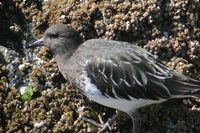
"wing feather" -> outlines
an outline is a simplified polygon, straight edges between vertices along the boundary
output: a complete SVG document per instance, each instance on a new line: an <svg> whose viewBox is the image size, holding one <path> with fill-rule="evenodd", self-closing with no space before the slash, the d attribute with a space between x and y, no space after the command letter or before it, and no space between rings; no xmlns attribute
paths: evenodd
<svg viewBox="0 0 200 133"><path fill-rule="evenodd" d="M116 55L111 55L107 57L101 56L95 57L87 63L87 69L88 77L91 79L92 83L96 85L98 89L102 92L103 95L108 96L115 98L121 98L129 100L132 98L141 99L139 98L146 99L156 100L163 99L167 99L176 95L184 95L189 93L193 93L199 91L200 82L198 81L177 73L169 69L161 63L155 58L150 54L146 54L150 57L147 57L141 54L132 52L131 54L123 53Z"/></svg>

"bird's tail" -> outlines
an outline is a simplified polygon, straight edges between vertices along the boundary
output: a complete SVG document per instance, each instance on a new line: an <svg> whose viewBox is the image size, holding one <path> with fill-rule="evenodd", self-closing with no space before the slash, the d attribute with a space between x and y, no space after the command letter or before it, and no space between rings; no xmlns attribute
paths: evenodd
<svg viewBox="0 0 200 133"><path fill-rule="evenodd" d="M179 75L173 75L175 76L171 79L168 79L168 80L166 84L168 85L169 91L170 91L172 95L179 97L195 97L200 98L200 81L198 80L193 79L186 76L179 74L181 75L177 74Z"/></svg>
<svg viewBox="0 0 200 133"><path fill-rule="evenodd" d="M191 93L191 96L198 98L200 98L200 90L198 90L196 91Z"/></svg>

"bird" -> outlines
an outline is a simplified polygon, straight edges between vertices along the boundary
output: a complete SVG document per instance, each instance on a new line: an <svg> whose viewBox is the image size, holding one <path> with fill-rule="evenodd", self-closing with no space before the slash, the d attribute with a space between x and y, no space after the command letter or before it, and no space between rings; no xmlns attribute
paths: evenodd
<svg viewBox="0 0 200 133"><path fill-rule="evenodd" d="M41 38L25 47L30 48L34 48L40 46L46 46L51 50L58 65L59 70L66 80L68 81L77 88L87 97L93 101L102 105L115 109L128 114L132 120L133 126L132 128L134 133L135 121L134 113L140 108L148 105L161 103L170 99L177 98L193 97L198 98L200 97L200 81L181 74L169 68L160 61L157 56L153 55L145 49L136 45L137 44L122 41L118 41L101 39L90 39L83 42L83 40L79 33L75 29L68 25L64 24L56 24L51 26L46 30ZM98 132L104 131L104 128L109 126L105 126Z"/></svg>

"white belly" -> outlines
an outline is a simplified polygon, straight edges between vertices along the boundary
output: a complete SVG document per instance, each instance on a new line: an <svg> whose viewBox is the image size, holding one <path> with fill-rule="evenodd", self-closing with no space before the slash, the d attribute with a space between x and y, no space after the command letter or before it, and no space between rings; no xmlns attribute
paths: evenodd
<svg viewBox="0 0 200 133"><path fill-rule="evenodd" d="M118 99L110 97L107 97L103 95L99 95L85 94L87 97L96 102L102 105L113 108L119 110L120 110L127 113L131 113L137 110L138 108L152 104L159 103L166 101L165 99L157 100L150 100L140 99L136 99L132 98L131 100L122 99Z"/></svg>

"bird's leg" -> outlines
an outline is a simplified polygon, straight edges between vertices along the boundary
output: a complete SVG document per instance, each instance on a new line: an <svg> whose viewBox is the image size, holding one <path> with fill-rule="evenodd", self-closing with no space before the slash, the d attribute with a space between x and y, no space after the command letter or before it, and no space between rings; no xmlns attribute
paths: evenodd
<svg viewBox="0 0 200 133"><path fill-rule="evenodd" d="M110 125L112 125L112 124L116 119L117 118L119 117L124 113L120 111L116 111L118 112L110 119L109 119L104 125L101 119L99 118L101 123L103 126L99 131L98 133L102 133L103 132L107 129L109 128L111 131ZM129 115L132 121L132 133L139 133L139 129L137 127L137 121L139 118L139 112L137 111L133 111L135 112L129 113Z"/></svg>
<svg viewBox="0 0 200 133"><path fill-rule="evenodd" d="M139 117L139 112L137 111L133 111L135 112L129 113L129 115L132 121L132 133L138 133L139 131L139 129L137 127L137 121Z"/></svg>

